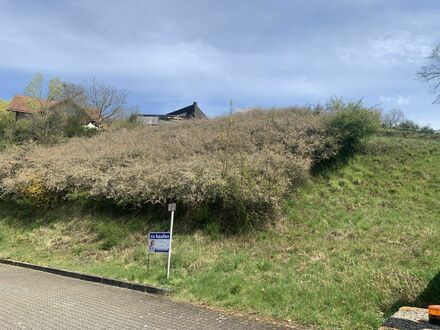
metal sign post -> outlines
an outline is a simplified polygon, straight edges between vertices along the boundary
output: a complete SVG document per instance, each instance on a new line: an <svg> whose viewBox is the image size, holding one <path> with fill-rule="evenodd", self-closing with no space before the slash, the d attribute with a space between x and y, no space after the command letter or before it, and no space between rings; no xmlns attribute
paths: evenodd
<svg viewBox="0 0 440 330"><path fill-rule="evenodd" d="M169 249L168 253L167 272L167 279L169 279L170 271L171 256L172 248L172 243L173 227L174 217L174 213L176 209L176 203L170 203L168 206L168 211L172 212L171 213L170 233Z"/></svg>

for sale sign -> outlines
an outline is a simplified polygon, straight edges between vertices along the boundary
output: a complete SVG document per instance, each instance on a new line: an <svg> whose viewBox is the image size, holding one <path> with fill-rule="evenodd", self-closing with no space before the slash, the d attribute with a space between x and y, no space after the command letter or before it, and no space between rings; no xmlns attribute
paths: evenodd
<svg viewBox="0 0 440 330"><path fill-rule="evenodd" d="M170 233L168 232L150 232L148 238L148 252L151 253L167 253L169 252L170 242Z"/></svg>

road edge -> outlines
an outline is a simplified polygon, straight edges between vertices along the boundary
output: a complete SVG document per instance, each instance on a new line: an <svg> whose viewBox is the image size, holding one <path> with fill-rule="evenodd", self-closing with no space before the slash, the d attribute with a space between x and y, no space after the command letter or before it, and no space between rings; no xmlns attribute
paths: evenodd
<svg viewBox="0 0 440 330"><path fill-rule="evenodd" d="M54 274L56 275L68 277L86 281L124 288L132 290L161 295L169 293L173 291L172 289L155 287L154 286L146 285L124 281L113 279L71 271L44 266L37 265L25 262L22 262L8 259L4 259L0 258L0 264L3 264L32 269L35 270Z"/></svg>

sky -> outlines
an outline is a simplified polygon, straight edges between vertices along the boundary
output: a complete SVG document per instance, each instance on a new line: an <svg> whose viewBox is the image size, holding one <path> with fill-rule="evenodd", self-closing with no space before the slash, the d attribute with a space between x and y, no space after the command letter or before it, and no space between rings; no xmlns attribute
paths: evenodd
<svg viewBox="0 0 440 330"><path fill-rule="evenodd" d="M198 101L200 108L210 116L226 114L231 99L236 110L254 107L266 108L323 103L332 97L342 97L348 100L363 100L365 105L379 107L386 111L399 108L411 120L440 130L440 104L432 104L434 96L428 85L416 79L418 72L435 45L440 44L440 0L311 0L307 1L285 0L163 0L125 1L83 0L62 1L0 0L0 98L9 99L22 92L37 71L47 78L58 77L65 81L80 82L94 78L128 91L130 105L137 106L140 113L166 113Z"/></svg>

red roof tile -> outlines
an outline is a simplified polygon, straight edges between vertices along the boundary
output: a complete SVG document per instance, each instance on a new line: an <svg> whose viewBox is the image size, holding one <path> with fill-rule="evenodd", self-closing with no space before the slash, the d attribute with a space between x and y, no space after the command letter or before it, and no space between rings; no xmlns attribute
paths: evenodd
<svg viewBox="0 0 440 330"><path fill-rule="evenodd" d="M11 101L7 109L5 110L16 112L30 113L34 112L40 108L54 105L57 103L53 101L41 100L35 99L29 96L17 95Z"/></svg>
<svg viewBox="0 0 440 330"><path fill-rule="evenodd" d="M32 113L42 108L51 107L58 104L65 102L69 102L69 100L59 102L55 101L49 101L42 99L38 100L31 97L30 96L16 95L11 101L7 109L6 110L14 112L28 113ZM91 119L96 121L99 120L99 116L98 111L92 108L88 107L84 109Z"/></svg>

